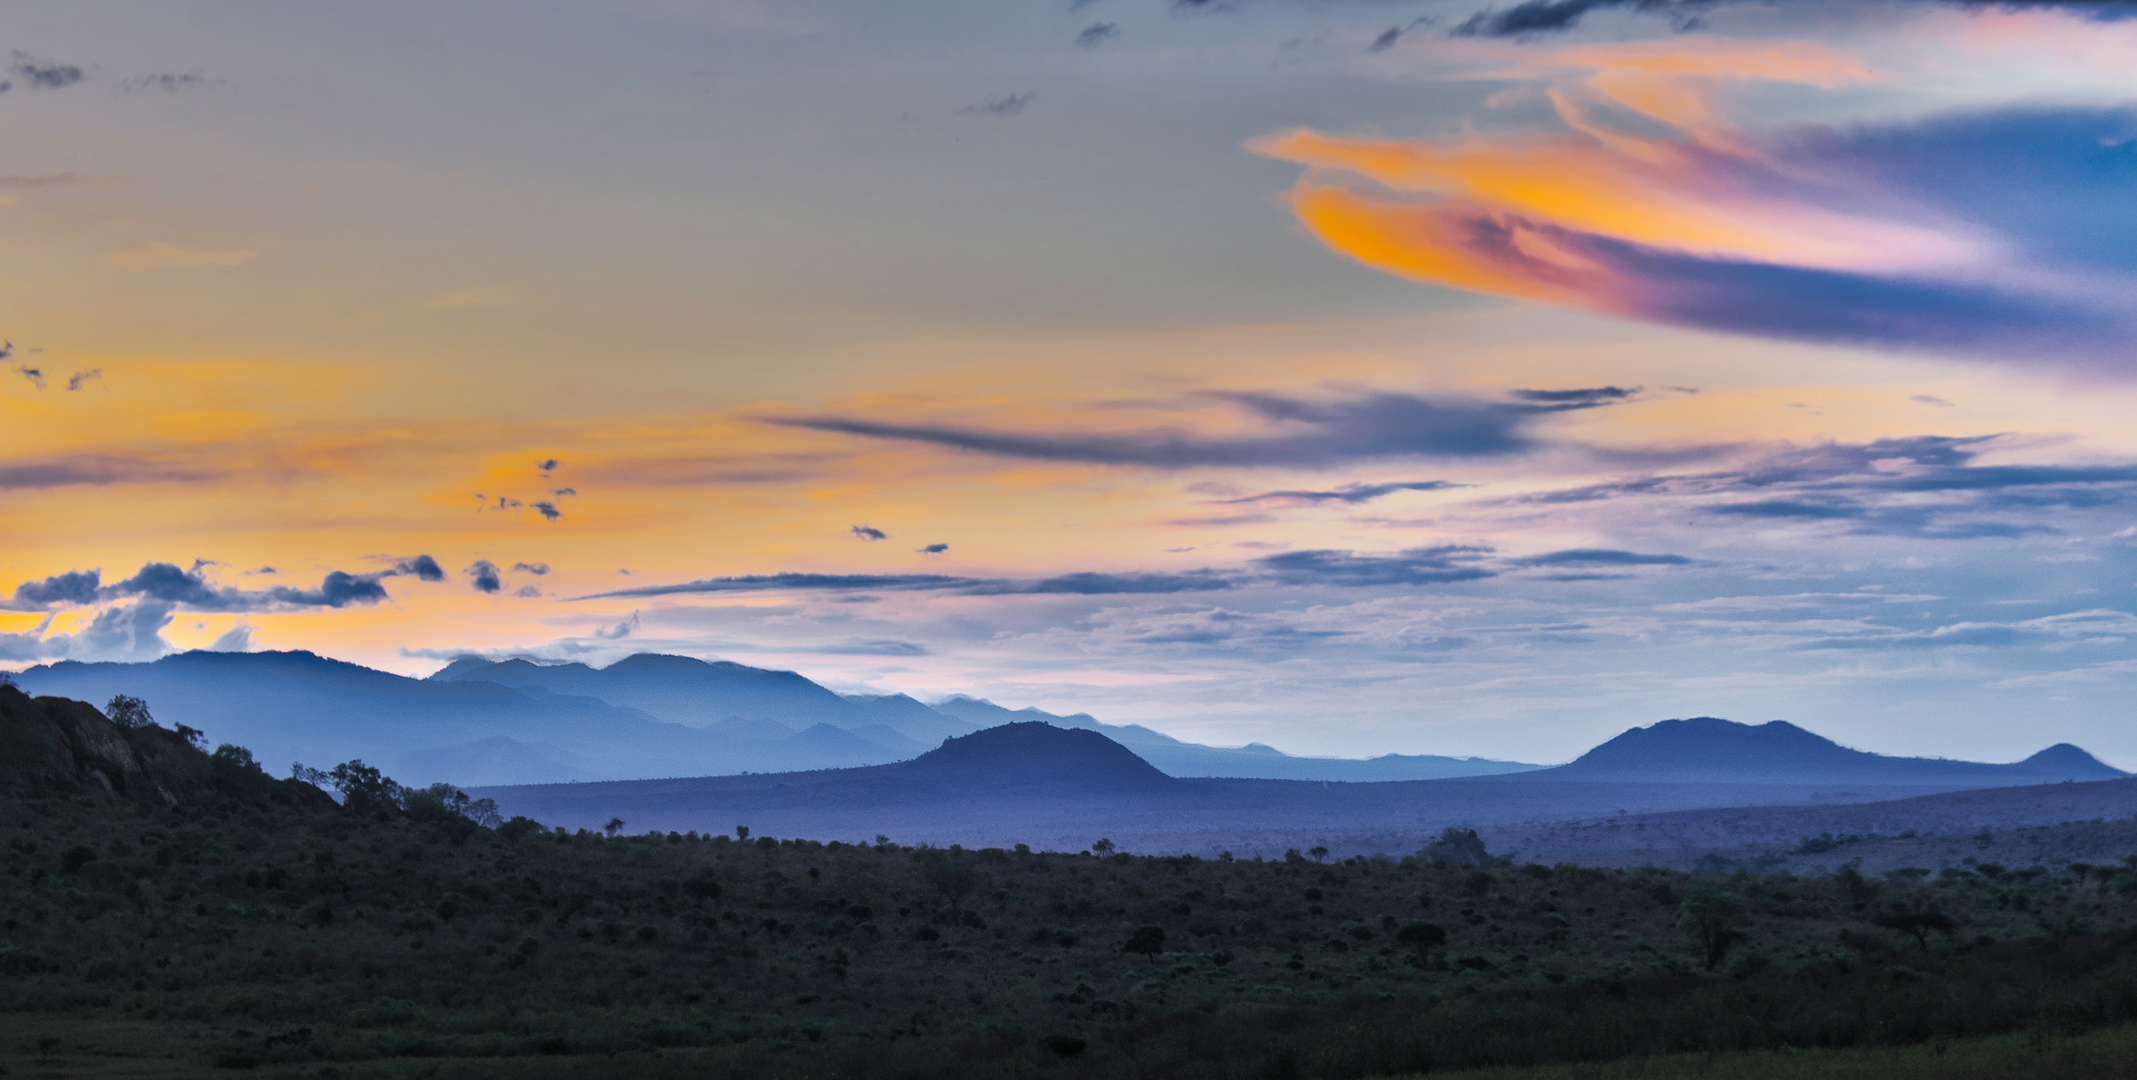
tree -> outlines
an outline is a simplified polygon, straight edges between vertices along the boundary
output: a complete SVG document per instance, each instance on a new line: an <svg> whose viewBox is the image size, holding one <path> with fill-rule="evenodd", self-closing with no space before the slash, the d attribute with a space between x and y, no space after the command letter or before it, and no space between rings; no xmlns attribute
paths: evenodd
<svg viewBox="0 0 2137 1080"><path fill-rule="evenodd" d="M1411 946L1417 950L1420 965L1424 963L1431 949L1443 945L1447 939L1447 931L1438 924L1426 922L1411 922L1402 926L1396 933L1397 942Z"/></svg>
<svg viewBox="0 0 2137 1080"><path fill-rule="evenodd" d="M1744 937L1738 928L1745 912L1745 906L1741 898L1729 891L1709 886L1696 888L1686 894L1680 906L1678 925L1692 933L1703 951L1705 969L1712 970L1717 966L1732 946Z"/></svg>
<svg viewBox="0 0 2137 1080"><path fill-rule="evenodd" d="M1924 907L1917 901L1909 906L1891 908L1877 915L1873 920L1875 925L1907 934L1915 938L1923 952L1927 951L1927 936L1932 930L1950 937L1958 928L1954 919L1934 906Z"/></svg>
<svg viewBox="0 0 2137 1080"><path fill-rule="evenodd" d="M1116 846L1110 839L1102 838L1091 845L1091 850L1102 857L1115 851Z"/></svg>
<svg viewBox="0 0 2137 1080"><path fill-rule="evenodd" d="M933 848L924 848L914 853L913 860L923 879L944 894L953 912L960 910L962 898L979 889L983 880L979 870L960 854Z"/></svg>
<svg viewBox="0 0 2137 1080"><path fill-rule="evenodd" d="M1462 866L1489 866L1493 860L1475 829L1444 828L1439 837L1425 845L1418 854L1421 859L1437 865Z"/></svg>
<svg viewBox="0 0 2137 1080"><path fill-rule="evenodd" d="M386 816L403 809L406 790L375 767L366 765L359 759L353 759L325 771L307 768L300 763L292 766L293 778L318 786L330 786L342 795L342 807L350 813Z"/></svg>
<svg viewBox="0 0 2137 1080"><path fill-rule="evenodd" d="M1162 927L1154 925L1143 925L1134 930L1122 946L1123 951L1146 955L1155 963L1157 956L1163 952L1166 934Z"/></svg>
<svg viewBox="0 0 2137 1080"><path fill-rule="evenodd" d="M1307 853L1316 863L1320 863L1324 862L1330 853L1330 849L1325 846L1318 845L1309 849Z"/></svg>
<svg viewBox="0 0 2137 1080"><path fill-rule="evenodd" d="M618 835L626 823L619 817L613 817L603 826L603 831L606 837L613 839Z"/></svg>
<svg viewBox="0 0 2137 1080"><path fill-rule="evenodd" d="M751 829L745 825L738 825L735 829L735 833L739 841L746 842L749 838Z"/></svg>
<svg viewBox="0 0 2137 1080"><path fill-rule="evenodd" d="M105 714L112 722L122 728L133 729L152 726L155 722L144 700L138 697L121 694L112 697L106 705Z"/></svg>

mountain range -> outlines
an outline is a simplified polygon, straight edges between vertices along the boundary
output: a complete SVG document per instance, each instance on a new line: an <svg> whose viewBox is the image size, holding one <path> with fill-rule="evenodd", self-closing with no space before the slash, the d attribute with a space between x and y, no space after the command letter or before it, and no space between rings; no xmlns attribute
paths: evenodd
<svg viewBox="0 0 2137 1080"><path fill-rule="evenodd" d="M146 663L58 663L27 669L14 677L26 691L102 703L121 692L146 699L160 719L205 730L212 740L250 746L263 761L320 764L360 757L409 782L485 785L838 769L909 760L959 735L1007 723L1033 720L1095 732L1130 747L1168 775L1364 781L1483 775L1535 769L1534 765L1473 758L1392 755L1366 760L1293 757L1262 745L1226 749L1187 743L1137 725L1110 725L1082 713L1062 716L960 696L931 706L904 695L840 695L796 673L658 654L638 654L605 667L463 657L426 679L413 679L303 652L226 653L193 651Z"/></svg>
<svg viewBox="0 0 2137 1080"><path fill-rule="evenodd" d="M567 827L594 828L621 817L632 831L724 831L743 824L761 834L864 841L879 833L906 842L1077 849L1102 836L1144 852L1265 854L1322 845L1350 853L1401 851L1448 825L1506 830L1637 815L1751 806L1807 807L1886 802L1957 789L1998 787L2019 794L2044 780L2102 780L2054 787L2110 790L2126 800L2130 780L2072 747L2082 778L2025 764L1983 766L1965 776L1919 770L1914 759L1897 758L1890 776L1862 773L1839 781L1802 782L1789 762L1846 750L1814 735L1708 719L1666 722L1633 732L1653 769L1647 777L1604 778L1569 767L1513 775L1439 780L1345 783L1166 776L1127 747L1097 733L1032 721L1005 724L956 738L911 761L861 768L798 773L487 788L474 793L495 799L501 811ZM1732 744L1746 760L1777 744L1783 752L1762 754L1777 770L1764 782L1699 776L1702 759ZM1606 744L1582 758L1594 769L1621 767L1625 746Z"/></svg>

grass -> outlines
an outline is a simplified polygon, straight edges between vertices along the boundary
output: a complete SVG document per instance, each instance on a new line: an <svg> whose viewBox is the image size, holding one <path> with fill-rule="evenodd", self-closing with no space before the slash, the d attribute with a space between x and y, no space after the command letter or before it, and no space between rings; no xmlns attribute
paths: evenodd
<svg viewBox="0 0 2137 1080"><path fill-rule="evenodd" d="M2137 1026L2120 1025L2073 1035L2055 1036L2037 1032L1932 1042L1900 1047L1874 1047L1839 1050L1786 1048L1772 1051L1672 1055L1629 1059L1601 1064L1572 1064L1513 1069L1487 1069L1432 1073L1435 1080L1702 1080L1719 1077L1735 1080L2086 1080L2137 1076Z"/></svg>

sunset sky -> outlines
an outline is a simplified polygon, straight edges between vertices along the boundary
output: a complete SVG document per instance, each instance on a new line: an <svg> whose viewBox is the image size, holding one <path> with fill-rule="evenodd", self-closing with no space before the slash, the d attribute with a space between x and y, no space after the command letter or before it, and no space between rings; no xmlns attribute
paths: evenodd
<svg viewBox="0 0 2137 1080"><path fill-rule="evenodd" d="M146 660L182 648L300 649L414 675L468 652L594 661L659 650L797 670L838 690L974 696L1149 725L1192 740L1317 754L1444 753L1561 762L1628 726L1688 715L1791 721L1866 750L2008 761L2066 739L2137 769L2137 17L2122 4L1652 0L1044 0L382 0L361 4L17 0L0 10L0 557L0 669L69 659Z"/></svg>

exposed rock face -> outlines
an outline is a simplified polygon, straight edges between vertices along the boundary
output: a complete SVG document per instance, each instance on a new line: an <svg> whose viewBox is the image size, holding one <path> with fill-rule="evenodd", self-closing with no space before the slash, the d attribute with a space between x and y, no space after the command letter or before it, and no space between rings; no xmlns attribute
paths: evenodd
<svg viewBox="0 0 2137 1080"><path fill-rule="evenodd" d="M56 782L93 785L126 798L174 805L178 799L151 777L125 732L88 703L50 697L31 698L12 686L0 686L0 748L5 750L5 764L0 766L0 773L13 786L43 787Z"/></svg>

